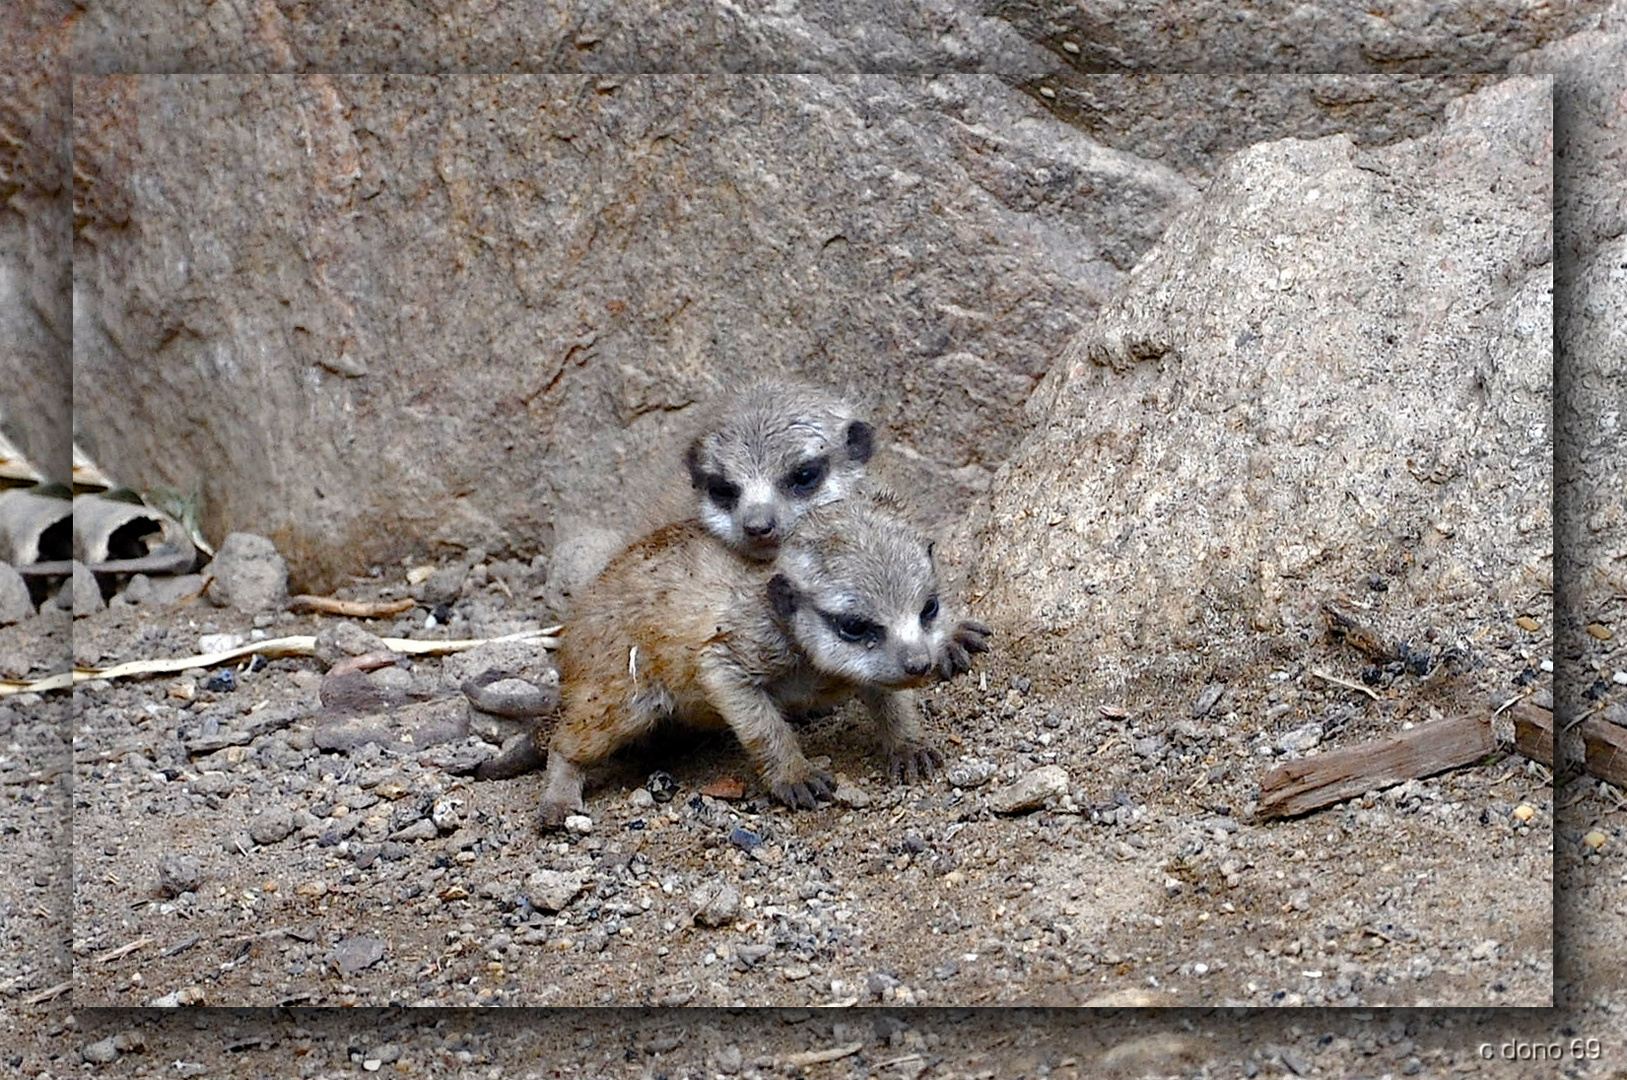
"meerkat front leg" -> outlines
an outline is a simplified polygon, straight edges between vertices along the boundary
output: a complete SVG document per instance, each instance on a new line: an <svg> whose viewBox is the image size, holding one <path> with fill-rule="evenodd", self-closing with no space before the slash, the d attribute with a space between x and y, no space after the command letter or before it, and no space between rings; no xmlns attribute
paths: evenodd
<svg viewBox="0 0 1627 1080"><path fill-rule="evenodd" d="M942 765L942 755L929 744L920 720L920 713L915 694L910 691L893 691L871 688L862 692L863 699L878 723L881 747L887 763L888 773L895 782L914 783L929 776Z"/></svg>
<svg viewBox="0 0 1627 1080"><path fill-rule="evenodd" d="M814 766L804 755L795 734L769 694L746 678L731 663L713 657L702 661L700 680L710 703L727 724L754 761L774 798L793 808L816 809L820 800L831 800L836 784L833 775Z"/></svg>
<svg viewBox="0 0 1627 1080"><path fill-rule="evenodd" d="M566 817L574 813L580 813L584 808L583 800L584 768L570 761L563 753L550 751L547 760L547 781L539 823L543 829L556 829L562 825Z"/></svg>

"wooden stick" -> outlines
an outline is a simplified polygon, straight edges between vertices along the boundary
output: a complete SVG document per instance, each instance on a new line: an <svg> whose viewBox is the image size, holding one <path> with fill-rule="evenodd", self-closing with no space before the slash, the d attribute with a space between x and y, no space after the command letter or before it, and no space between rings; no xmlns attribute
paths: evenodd
<svg viewBox="0 0 1627 1080"><path fill-rule="evenodd" d="M96 963L104 963L119 959L149 945L153 944L153 940L149 937L141 937L123 946L113 949L94 958Z"/></svg>
<svg viewBox="0 0 1627 1080"><path fill-rule="evenodd" d="M1490 723L1480 717L1465 715L1422 724L1411 730L1278 765L1262 778L1258 813L1262 818L1283 817L1301 814L1411 779L1427 776L1473 762L1497 749Z"/></svg>
<svg viewBox="0 0 1627 1080"><path fill-rule="evenodd" d="M1618 787L1627 787L1627 728L1598 718L1589 718L1579 725L1585 749L1585 768L1587 772Z"/></svg>
<svg viewBox="0 0 1627 1080"><path fill-rule="evenodd" d="M25 1005L38 1005L67 993L72 989L72 982L63 982L39 992L23 1000Z"/></svg>
<svg viewBox="0 0 1627 1080"><path fill-rule="evenodd" d="M834 1061L857 1053L864 1047L862 1042L854 1043L825 1050L804 1052L787 1055L781 1058L779 1064L783 1066L803 1066Z"/></svg>
<svg viewBox="0 0 1627 1080"><path fill-rule="evenodd" d="M353 617L385 617L404 613L416 606L416 601L406 598L394 601L368 601L348 600L305 594L289 597L288 606L292 612L312 612Z"/></svg>
<svg viewBox="0 0 1627 1080"><path fill-rule="evenodd" d="M1512 707L1515 736L1515 748L1521 754L1551 768L1553 764L1553 717L1551 712L1531 704L1523 702Z"/></svg>

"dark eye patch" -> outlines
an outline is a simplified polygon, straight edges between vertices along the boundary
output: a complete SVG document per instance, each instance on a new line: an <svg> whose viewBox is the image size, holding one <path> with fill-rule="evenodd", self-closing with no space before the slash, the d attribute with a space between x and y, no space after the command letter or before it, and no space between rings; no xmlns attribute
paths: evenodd
<svg viewBox="0 0 1627 1080"><path fill-rule="evenodd" d="M785 488L794 494L804 496L811 494L822 484L828 472L829 465L828 458L822 457L803 462L785 474L782 482Z"/></svg>
<svg viewBox="0 0 1627 1080"><path fill-rule="evenodd" d="M861 616L822 613L827 622L841 639L848 642L873 644L883 640L885 629L878 624Z"/></svg>
<svg viewBox="0 0 1627 1080"><path fill-rule="evenodd" d="M705 487L708 498L721 509L727 511L732 510L737 503L741 493L739 486L727 481L720 477L714 476L707 479Z"/></svg>

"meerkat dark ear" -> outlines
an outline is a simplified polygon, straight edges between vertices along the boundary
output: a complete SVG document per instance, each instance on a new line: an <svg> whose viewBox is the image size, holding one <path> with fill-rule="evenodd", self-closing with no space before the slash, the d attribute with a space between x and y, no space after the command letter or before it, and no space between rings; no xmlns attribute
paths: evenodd
<svg viewBox="0 0 1627 1080"><path fill-rule="evenodd" d="M684 455L685 464L689 472L693 488L698 490L705 484L705 477L700 467L699 460L699 442L690 444Z"/></svg>
<svg viewBox="0 0 1627 1080"><path fill-rule="evenodd" d="M795 611L796 601L793 586L783 574L775 574L769 581L767 587L771 607L780 618L787 618Z"/></svg>
<svg viewBox="0 0 1627 1080"><path fill-rule="evenodd" d="M935 540L929 540L927 543L927 552L929 563L932 563L935 567L935 561L934 557L935 549Z"/></svg>
<svg viewBox="0 0 1627 1080"><path fill-rule="evenodd" d="M868 462L873 452L873 429L869 424L858 420L850 422L846 432L846 446L849 459L862 464Z"/></svg>

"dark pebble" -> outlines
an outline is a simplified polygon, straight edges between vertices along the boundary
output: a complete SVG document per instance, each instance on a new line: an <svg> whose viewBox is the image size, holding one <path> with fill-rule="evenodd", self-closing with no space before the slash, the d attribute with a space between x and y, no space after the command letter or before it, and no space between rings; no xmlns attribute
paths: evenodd
<svg viewBox="0 0 1627 1080"><path fill-rule="evenodd" d="M202 689L213 692L222 693L234 691L237 686L237 681L233 671L226 669L217 672L206 679L202 685Z"/></svg>
<svg viewBox="0 0 1627 1080"><path fill-rule="evenodd" d="M731 843L745 851L750 851L761 845L762 839L755 834L741 827L737 827L732 830L729 838Z"/></svg>
<svg viewBox="0 0 1627 1080"><path fill-rule="evenodd" d="M671 775L664 771L656 771L649 776L645 786L657 803L664 803L669 802L676 796L678 789L677 783Z"/></svg>

